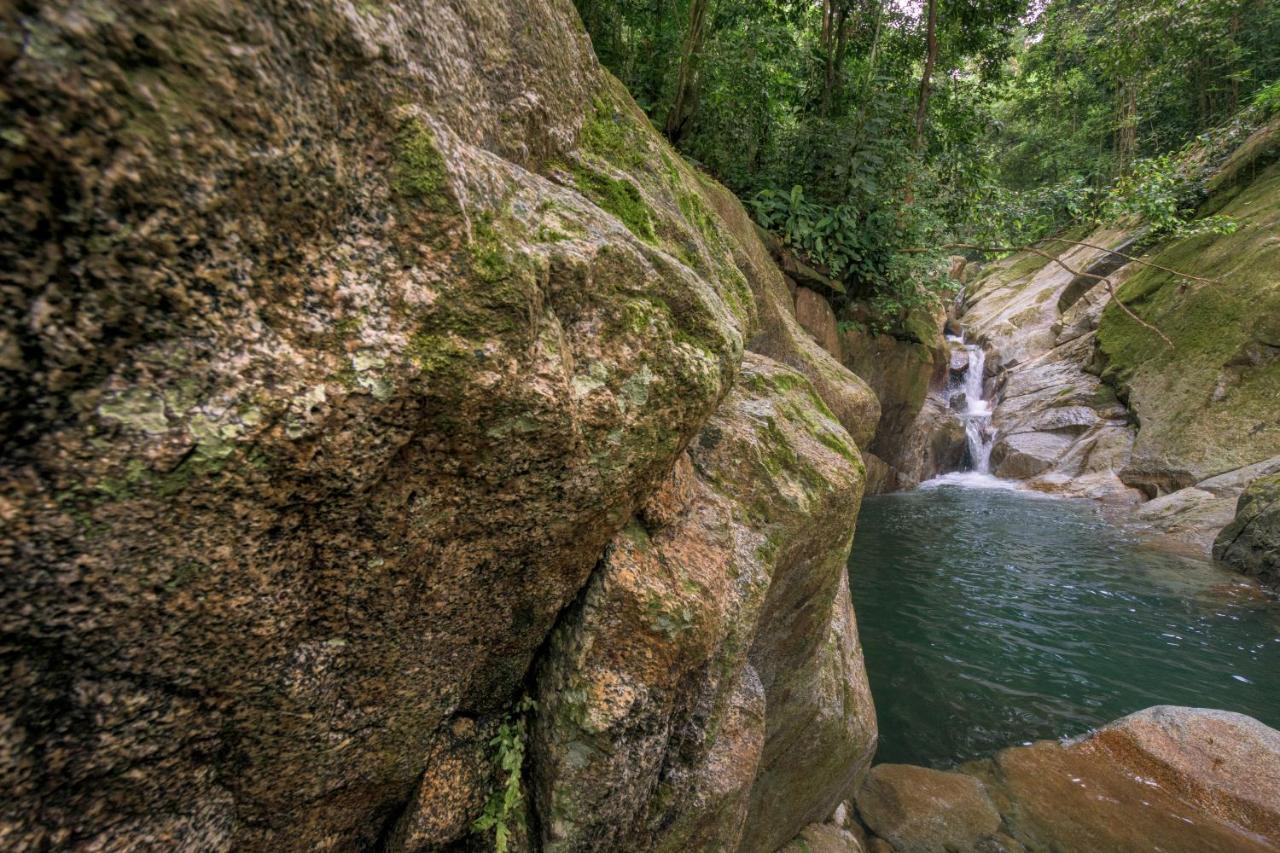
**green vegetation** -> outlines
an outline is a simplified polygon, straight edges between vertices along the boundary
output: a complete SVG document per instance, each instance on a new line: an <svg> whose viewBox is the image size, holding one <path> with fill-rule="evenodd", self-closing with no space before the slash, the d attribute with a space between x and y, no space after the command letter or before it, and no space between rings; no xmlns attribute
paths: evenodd
<svg viewBox="0 0 1280 853"><path fill-rule="evenodd" d="M872 298L887 317L947 295L944 256L959 246L1019 246L1078 224L1144 220L1151 239L1232 230L1225 218L1203 216L1209 176L1245 137L1280 108L1280 5L1246 0L927 0L914 5L872 0L577 0L598 55L680 152L750 202L757 220L815 266L843 283L850 301ZM621 107L600 101L583 129L584 148L618 165L637 150ZM638 234L648 234L637 197L597 176L584 183Z"/></svg>
<svg viewBox="0 0 1280 853"><path fill-rule="evenodd" d="M579 189L603 209L615 216L636 236L652 244L656 238L652 218L638 188L628 180L614 178L586 168L579 167L574 170L575 180Z"/></svg>
<svg viewBox="0 0 1280 853"><path fill-rule="evenodd" d="M448 207L447 186L447 171L444 159L437 147L434 134L419 118L409 118L404 121L396 138L396 169L392 185L401 195L419 200L433 210L441 211Z"/></svg>
<svg viewBox="0 0 1280 853"><path fill-rule="evenodd" d="M517 704L510 718L500 725L498 733L489 744L495 748L495 764L499 777L499 787L490 794L480 818L473 823L473 829L480 833L493 832L494 849L499 853L506 853L509 848L513 820L523 809L522 771L527 739L528 715L536 710L536 702L526 695Z"/></svg>

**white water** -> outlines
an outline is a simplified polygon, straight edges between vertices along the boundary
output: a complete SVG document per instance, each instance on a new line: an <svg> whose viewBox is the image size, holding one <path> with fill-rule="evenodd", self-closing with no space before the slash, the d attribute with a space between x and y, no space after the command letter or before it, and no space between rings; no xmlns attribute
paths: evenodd
<svg viewBox="0 0 1280 853"><path fill-rule="evenodd" d="M968 364L961 383L953 391L964 392L966 409L959 413L965 427L969 458L973 467L971 473L990 475L990 460L995 434L992 424L992 402L984 396L984 382L985 354L981 347L950 336L949 340L963 344L968 357Z"/></svg>

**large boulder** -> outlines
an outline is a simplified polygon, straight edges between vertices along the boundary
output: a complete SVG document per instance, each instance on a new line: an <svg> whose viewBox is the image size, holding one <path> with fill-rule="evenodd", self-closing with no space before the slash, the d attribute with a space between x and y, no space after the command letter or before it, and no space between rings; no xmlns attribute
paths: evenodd
<svg viewBox="0 0 1280 853"><path fill-rule="evenodd" d="M1151 259L1161 267L1144 267L1133 272L1118 290L1118 297L1149 324L1159 328L1168 342L1112 303L1103 312L1097 334L1103 378L1118 389L1140 423L1131 459L1121 472L1122 479L1153 494L1170 492L1280 454L1280 422L1276 418L1276 403L1280 390L1280 245L1272 238L1280 224L1280 164L1273 164L1248 181L1211 199L1210 203L1239 226L1231 235L1206 234L1175 240ZM1178 270L1201 278L1194 281L1165 270Z"/></svg>
<svg viewBox="0 0 1280 853"><path fill-rule="evenodd" d="M874 749L875 723L843 573L862 487L862 468L847 434L800 375L761 356L748 355L737 387L695 439L672 478L612 542L580 601L554 634L537 677L538 710L530 755L543 850L735 848L747 827L743 849L771 849L847 795Z"/></svg>
<svg viewBox="0 0 1280 853"><path fill-rule="evenodd" d="M400 822L396 836L415 846L443 845L466 834L491 783L492 741L555 622L583 588L603 549L672 467L731 386L757 311L740 258L763 249L722 236L708 184L673 154L596 64L569 0L264 4L232 1L153 4L105 0L91 6L33 2L0 10L6 121L0 152L4 181L0 415L4 420L0 622L7 637L0 734L0 847L371 848L411 798L428 815ZM849 607L830 575L848 536L825 537L814 609ZM850 518L856 503L856 452L839 464L848 494L835 517ZM746 731L756 704L748 684L732 692ZM786 481L800 503L811 484ZM875 411L849 407L849 424Z"/></svg>
<svg viewBox="0 0 1280 853"><path fill-rule="evenodd" d="M1049 741L1004 750L991 763L966 765L965 770L984 780L1003 817L1009 833L1030 850L1163 850L1172 853L1197 853L1208 850L1254 851L1275 850L1280 841L1280 733L1244 715L1214 710L1159 706L1130 715L1090 735L1067 744Z"/></svg>
<svg viewBox="0 0 1280 853"><path fill-rule="evenodd" d="M993 848L1001 826L1001 817L978 779L958 772L942 771L911 765L881 764L872 769L857 796L857 807L862 819L877 836L890 842L897 853L966 853Z"/></svg>
<svg viewBox="0 0 1280 853"><path fill-rule="evenodd" d="M1246 574L1259 577L1265 584L1280 585L1280 473L1254 480L1238 499L1234 519L1220 531L1213 545L1213 557L1233 566Z"/></svg>

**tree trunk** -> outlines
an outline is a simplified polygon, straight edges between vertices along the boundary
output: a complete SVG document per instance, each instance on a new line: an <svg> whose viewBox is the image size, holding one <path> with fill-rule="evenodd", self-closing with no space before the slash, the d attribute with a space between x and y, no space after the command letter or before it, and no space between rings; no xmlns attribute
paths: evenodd
<svg viewBox="0 0 1280 853"><path fill-rule="evenodd" d="M926 46L926 56L921 78L915 120L915 129L914 150L921 153L925 146L929 98L931 93L932 79L938 54L937 25L937 0L927 0ZM904 204L910 206L914 201L914 173L908 173L904 195Z"/></svg>
<svg viewBox="0 0 1280 853"><path fill-rule="evenodd" d="M1131 80L1126 80L1122 85L1120 91L1119 118L1117 136L1117 151L1119 171L1124 173L1135 158L1137 146L1137 97L1136 84Z"/></svg>
<svg viewBox="0 0 1280 853"><path fill-rule="evenodd" d="M664 130L673 146L681 139L693 114L696 100L697 67L706 34L706 21L710 0L690 0L688 28L682 45L674 98L666 118Z"/></svg>
<svg viewBox="0 0 1280 853"><path fill-rule="evenodd" d="M847 45L849 8L842 4L838 9L834 7L833 0L828 0L824 8L823 45L825 56L825 76L821 102L821 111L824 116L831 116L839 87L839 73L842 66Z"/></svg>
<svg viewBox="0 0 1280 853"><path fill-rule="evenodd" d="M923 150L926 130L929 100L931 92L932 78L938 54L937 23L937 0L928 0L927 9L926 42L927 48L925 61L920 84L915 120L915 149L919 151Z"/></svg>

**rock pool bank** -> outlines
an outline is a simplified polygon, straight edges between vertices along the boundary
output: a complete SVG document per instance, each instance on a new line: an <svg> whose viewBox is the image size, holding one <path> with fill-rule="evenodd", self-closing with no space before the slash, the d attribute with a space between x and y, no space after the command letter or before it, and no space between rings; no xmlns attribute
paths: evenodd
<svg viewBox="0 0 1280 853"><path fill-rule="evenodd" d="M992 757L945 772L912 765L884 764L875 766L855 798L825 824L809 826L787 849L791 853L1025 853L1029 851L1105 851L1115 853L1234 851L1260 853L1280 847L1280 733L1246 716L1221 711L1160 705L1131 715L1074 741L1044 741L1003 750Z"/></svg>

